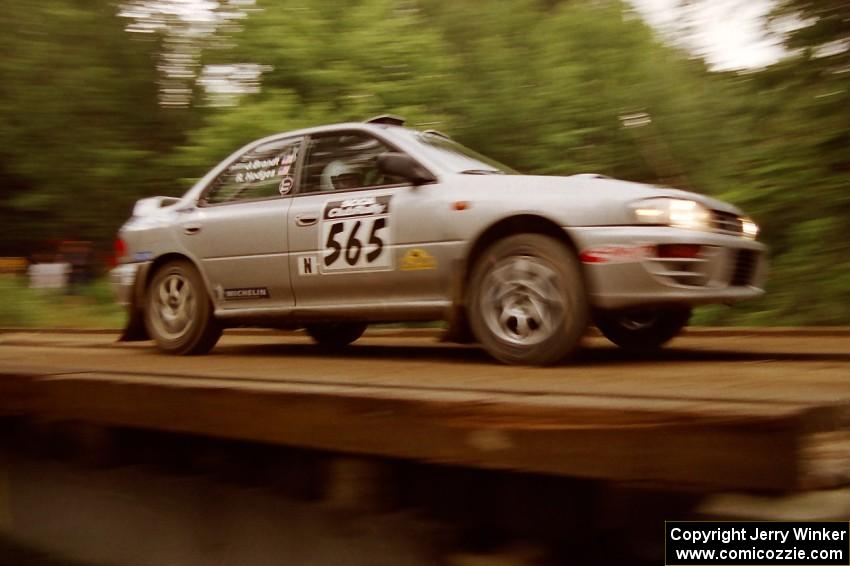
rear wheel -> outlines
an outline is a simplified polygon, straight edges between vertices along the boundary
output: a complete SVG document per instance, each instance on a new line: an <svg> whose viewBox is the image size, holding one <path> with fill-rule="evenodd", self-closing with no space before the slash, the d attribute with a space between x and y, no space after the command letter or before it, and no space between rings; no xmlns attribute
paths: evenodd
<svg viewBox="0 0 850 566"><path fill-rule="evenodd" d="M213 308L200 275L196 269L189 261L177 260L164 265L155 273L147 291L145 309L145 325L150 336L161 350L168 353L182 355L206 354L214 347L221 335L222 329L213 316Z"/></svg>
<svg viewBox="0 0 850 566"><path fill-rule="evenodd" d="M691 315L691 309L687 307L664 308L618 311L601 311L594 316L596 325L605 337L622 348L636 351L657 349L679 334L687 324Z"/></svg>
<svg viewBox="0 0 850 566"><path fill-rule="evenodd" d="M327 323L323 324L315 324L306 326L305 331L320 345L327 348L341 348L350 344L360 338L367 328L367 324L363 323Z"/></svg>
<svg viewBox="0 0 850 566"><path fill-rule="evenodd" d="M485 251L475 264L468 289L467 304L470 325L474 334L487 352L500 361L513 364L546 365L558 362L577 350L588 323L588 309L586 295L576 256L565 245L551 237L538 234L519 234L500 240Z"/></svg>

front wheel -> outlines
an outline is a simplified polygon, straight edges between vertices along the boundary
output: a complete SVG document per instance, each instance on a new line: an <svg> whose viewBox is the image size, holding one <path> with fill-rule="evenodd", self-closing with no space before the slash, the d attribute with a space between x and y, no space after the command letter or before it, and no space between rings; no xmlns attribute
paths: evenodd
<svg viewBox="0 0 850 566"><path fill-rule="evenodd" d="M556 239L540 234L518 234L499 241L486 250L474 265L467 295L467 310L472 331L485 350L495 358L506 363L532 365L547 365L559 362L577 350L588 323L588 303L577 259L572 251Z"/></svg>
<svg viewBox="0 0 850 566"><path fill-rule="evenodd" d="M159 349L167 353L182 355L193 355L206 353L212 349L220 338L222 331L221 327L214 318L212 306L199 273L189 261L179 260L164 264L154 275L147 292L145 307L145 323L149 336L154 339Z"/></svg>
<svg viewBox="0 0 850 566"><path fill-rule="evenodd" d="M663 308L617 311L603 311L595 314L595 323L604 336L617 345L625 349L637 351L657 349L679 334L689 321L691 314L691 309L687 307L678 308Z"/></svg>
<svg viewBox="0 0 850 566"><path fill-rule="evenodd" d="M345 347L360 338L367 328L367 324L361 323L326 323L306 326L305 331L321 346L334 349Z"/></svg>

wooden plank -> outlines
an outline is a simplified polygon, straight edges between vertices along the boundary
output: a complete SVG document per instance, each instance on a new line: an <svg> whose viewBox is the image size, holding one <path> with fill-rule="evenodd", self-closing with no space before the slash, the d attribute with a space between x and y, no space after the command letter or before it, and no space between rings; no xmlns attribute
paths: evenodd
<svg viewBox="0 0 850 566"><path fill-rule="evenodd" d="M627 482L672 485L702 489L764 489L781 490L830 486L835 477L820 477L816 472L801 476L801 434L814 434L818 413L810 409L784 405L725 403L704 404L664 400L622 400L554 395L531 400L523 396L372 388L240 382L223 380L128 376L85 373L35 379L33 386L38 389L38 413L49 418L173 431L346 452L468 466L525 471Z"/></svg>

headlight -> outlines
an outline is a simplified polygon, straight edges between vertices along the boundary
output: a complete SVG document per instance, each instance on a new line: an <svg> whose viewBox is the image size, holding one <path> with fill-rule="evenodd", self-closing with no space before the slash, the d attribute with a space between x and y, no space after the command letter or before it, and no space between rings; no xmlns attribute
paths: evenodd
<svg viewBox="0 0 850 566"><path fill-rule="evenodd" d="M631 205L637 222L645 224L664 225L694 230L709 231L711 227L711 211L706 207L695 201L682 199L666 198L661 197L640 201Z"/></svg>
<svg viewBox="0 0 850 566"><path fill-rule="evenodd" d="M742 234L746 237L750 239L755 240L759 233L759 227L751 218L747 217L742 217L740 218L742 230Z"/></svg>

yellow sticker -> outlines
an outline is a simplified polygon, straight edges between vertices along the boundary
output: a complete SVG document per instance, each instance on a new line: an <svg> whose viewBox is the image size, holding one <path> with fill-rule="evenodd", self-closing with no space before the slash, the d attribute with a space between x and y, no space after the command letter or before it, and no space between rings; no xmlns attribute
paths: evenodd
<svg viewBox="0 0 850 566"><path fill-rule="evenodd" d="M400 267L401 270L429 270L436 269L437 262L433 256L425 250L420 248L415 248L408 251L403 258Z"/></svg>

